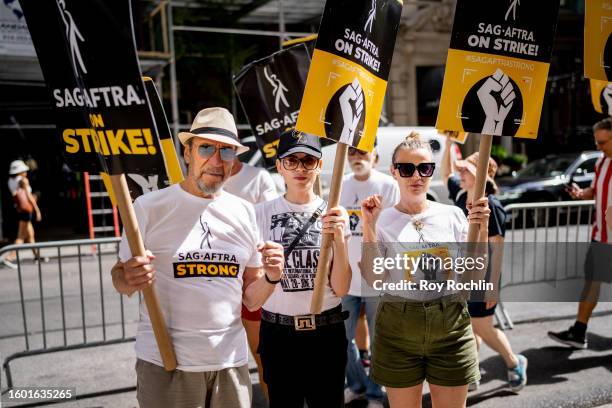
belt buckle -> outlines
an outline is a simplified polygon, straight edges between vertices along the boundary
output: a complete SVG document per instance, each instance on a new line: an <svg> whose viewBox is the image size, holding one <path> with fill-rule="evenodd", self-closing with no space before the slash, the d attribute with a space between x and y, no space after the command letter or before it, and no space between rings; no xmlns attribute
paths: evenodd
<svg viewBox="0 0 612 408"><path fill-rule="evenodd" d="M308 315L302 315L294 316L294 327L296 331L308 331L317 329L316 328L315 314L310 314Z"/></svg>

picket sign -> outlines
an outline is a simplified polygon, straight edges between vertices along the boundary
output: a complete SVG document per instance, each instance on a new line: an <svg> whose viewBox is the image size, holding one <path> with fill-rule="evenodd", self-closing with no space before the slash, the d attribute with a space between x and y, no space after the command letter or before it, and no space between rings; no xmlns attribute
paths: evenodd
<svg viewBox="0 0 612 408"><path fill-rule="evenodd" d="M250 125L263 158L264 166L270 170L275 170L276 156L280 135L287 130L294 127L298 115L310 62L310 57L306 45L300 44L293 47L284 49L264 58L250 63L243 67L233 78L233 83L236 94Z"/></svg>
<svg viewBox="0 0 612 408"><path fill-rule="evenodd" d="M457 0L455 15L436 127L441 130L476 133L481 134L475 188L473 200L480 200L484 195L493 135L535 139L538 132L559 8L558 0L543 0L535 2L492 2L485 0ZM475 242L478 237L479 225L469 224L468 242Z"/></svg>
<svg viewBox="0 0 612 408"><path fill-rule="evenodd" d="M584 74L585 78L595 79L608 82L612 80L612 10L608 1L604 0L590 0L585 1L584 54Z"/></svg>
<svg viewBox="0 0 612 408"><path fill-rule="evenodd" d="M125 176L127 174L158 174L165 166L150 101L142 81L135 45L130 0L118 0L99 2L76 2L21 0L21 4L54 109L54 117L64 158L73 171L109 173L128 241L133 256L146 256ZM171 371L177 367L177 362L155 291L152 285L143 294L165 369Z"/></svg>
<svg viewBox="0 0 612 408"><path fill-rule="evenodd" d="M336 152L327 208L338 207L348 145L364 151L372 151L384 100L402 8L402 0L383 0L374 2L369 0L327 0L321 22L296 125L296 130L336 141ZM322 307L324 290L327 285L333 240L333 233L324 233L322 239L310 310L312 314L320 314Z"/></svg>

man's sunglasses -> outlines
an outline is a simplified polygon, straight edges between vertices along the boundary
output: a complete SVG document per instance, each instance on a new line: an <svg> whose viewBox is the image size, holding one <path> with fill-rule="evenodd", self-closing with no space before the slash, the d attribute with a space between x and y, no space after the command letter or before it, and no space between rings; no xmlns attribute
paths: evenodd
<svg viewBox="0 0 612 408"><path fill-rule="evenodd" d="M349 156L358 155L365 155L369 152L357 149L353 147L349 147L348 150L348 154Z"/></svg>
<svg viewBox="0 0 612 408"><path fill-rule="evenodd" d="M282 159L283 167L287 170L295 170L299 167L300 163L301 163L305 170L314 170L318 165L319 161L316 157L308 155L300 159L295 156L291 155Z"/></svg>
<svg viewBox="0 0 612 408"><path fill-rule="evenodd" d="M417 170L421 177L432 177L435 169L435 163L421 163L417 165L410 163L394 163L394 168L398 170L401 177L405 178L412 177Z"/></svg>
<svg viewBox="0 0 612 408"><path fill-rule="evenodd" d="M227 162L233 162L237 155L235 149L231 147L217 147L216 145L206 144L198 146L198 152L200 156L204 159L209 159L216 154L218 149L220 153L221 160Z"/></svg>

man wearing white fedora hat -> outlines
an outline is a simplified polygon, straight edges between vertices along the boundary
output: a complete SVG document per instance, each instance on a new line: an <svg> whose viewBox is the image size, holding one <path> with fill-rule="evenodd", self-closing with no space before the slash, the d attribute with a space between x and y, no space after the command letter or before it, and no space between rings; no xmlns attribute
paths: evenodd
<svg viewBox="0 0 612 408"><path fill-rule="evenodd" d="M155 282L160 304L165 317L178 362L177 370L168 373L164 370L146 308L141 307L136 343L137 398L141 407L250 407L252 398L248 366L247 340L240 318L241 304L252 310L260 308L274 290L274 282L281 278L284 262L282 246L272 242L260 243L252 204L222 190L223 183L229 177L235 156L249 150L239 142L233 116L224 108L210 108L199 111L189 132L180 132L179 137L185 148L184 157L188 170L185 180L179 184L142 196L135 201L134 206L145 246L150 253L147 257L131 257L125 236L120 244L120 261L112 269L113 283L118 292L129 295Z"/></svg>

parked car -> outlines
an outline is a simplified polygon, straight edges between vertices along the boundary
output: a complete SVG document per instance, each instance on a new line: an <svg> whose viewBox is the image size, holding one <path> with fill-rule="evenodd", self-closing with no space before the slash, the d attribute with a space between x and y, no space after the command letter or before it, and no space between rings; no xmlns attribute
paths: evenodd
<svg viewBox="0 0 612 408"><path fill-rule="evenodd" d="M589 187L594 178L596 161L602 156L602 152L592 151L587 151L580 153L553 155L534 161L511 177L497 179L500 187L499 199L505 206L522 203L540 203L566 201L573 200L566 191L566 187L573 182L583 188ZM516 208L508 213L507 222L516 228L551 227L566 225L587 224L591 222L592 206L584 207L564 207L554 208L546 207L537 209L525 208L521 209Z"/></svg>
<svg viewBox="0 0 612 408"><path fill-rule="evenodd" d="M549 202L571 200L571 196L564 190L568 184L574 182L582 188L588 187L594 178L596 161L603 155L599 151L586 151L581 153L573 153L553 155L531 162L523 169L515 173L510 177L504 177L496 180L500 190L497 196L503 205L516 203Z"/></svg>

